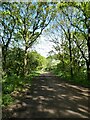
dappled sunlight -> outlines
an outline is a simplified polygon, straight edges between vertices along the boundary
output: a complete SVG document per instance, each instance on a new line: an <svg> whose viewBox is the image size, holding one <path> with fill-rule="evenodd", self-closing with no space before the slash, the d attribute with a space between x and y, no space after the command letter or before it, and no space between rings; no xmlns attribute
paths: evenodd
<svg viewBox="0 0 90 120"><path fill-rule="evenodd" d="M88 110L88 107L82 104L79 104L78 107L84 109L84 110Z"/></svg>
<svg viewBox="0 0 90 120"><path fill-rule="evenodd" d="M87 97L90 97L90 95L87 91L87 93L83 93L83 92L79 94L83 95Z"/></svg>
<svg viewBox="0 0 90 120"><path fill-rule="evenodd" d="M84 88L79 86L73 85L66 83L67 86L72 88L76 88L75 89L81 92L88 92L90 90L87 88L82 89Z"/></svg>
<svg viewBox="0 0 90 120"><path fill-rule="evenodd" d="M65 87L66 86L62 83L60 84L55 84L56 86L63 87L61 86Z"/></svg>
<svg viewBox="0 0 90 120"><path fill-rule="evenodd" d="M57 112L53 109L45 109L42 111L47 112L49 112L51 114L55 114Z"/></svg>
<svg viewBox="0 0 90 120"><path fill-rule="evenodd" d="M81 98L76 96L72 97L70 97L69 100L75 100L75 101L79 99L79 100L83 98Z"/></svg>
<svg viewBox="0 0 90 120"><path fill-rule="evenodd" d="M48 91L57 91L52 88L47 88Z"/></svg>
<svg viewBox="0 0 90 120"><path fill-rule="evenodd" d="M83 111L81 112L87 113L87 110L80 108L77 109L81 111Z"/></svg>
<svg viewBox="0 0 90 120"><path fill-rule="evenodd" d="M29 99L33 97L32 96L26 95L25 97Z"/></svg>
<svg viewBox="0 0 90 120"><path fill-rule="evenodd" d="M58 98L64 99L65 98L61 95L58 95Z"/></svg>
<svg viewBox="0 0 90 120"><path fill-rule="evenodd" d="M45 100L45 97L41 96L39 96L38 99L43 100Z"/></svg>
<svg viewBox="0 0 90 120"><path fill-rule="evenodd" d="M25 90L25 91L18 93L19 94L14 93L13 96L17 101L15 105L12 105L9 109L9 111L12 113L11 116L14 117L20 118L19 117L25 118L23 117L28 118L32 117L35 118L41 117L48 118L48 117L55 118L86 118L89 116L88 107L88 89L83 87L79 88L78 86L72 85L61 80L61 81L58 79L51 79L53 78L49 76L49 77L43 75L42 77L36 77L36 79L34 78L32 82L32 86L30 88L29 85L25 85L27 86Z"/></svg>
<svg viewBox="0 0 90 120"><path fill-rule="evenodd" d="M77 116L83 118L88 118L88 117L75 111L70 110L66 110L66 112L73 116L74 114L75 118Z"/></svg>

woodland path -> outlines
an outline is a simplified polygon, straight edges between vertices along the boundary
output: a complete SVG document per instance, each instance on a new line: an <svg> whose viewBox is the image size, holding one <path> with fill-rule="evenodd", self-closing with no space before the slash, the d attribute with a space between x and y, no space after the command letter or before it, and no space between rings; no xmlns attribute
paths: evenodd
<svg viewBox="0 0 90 120"><path fill-rule="evenodd" d="M30 85L26 85L27 89L27 91L23 92L16 96L13 96L17 98L17 103L8 107L8 109L3 111L4 117L6 113L9 118L11 117L18 118L86 118L90 117L89 110L90 106L89 108L90 103L88 99L90 97L88 93L90 92L87 88L79 86L73 85L62 80L56 77L49 73L44 73L46 74L41 74L40 76L33 78L32 86L30 88Z"/></svg>

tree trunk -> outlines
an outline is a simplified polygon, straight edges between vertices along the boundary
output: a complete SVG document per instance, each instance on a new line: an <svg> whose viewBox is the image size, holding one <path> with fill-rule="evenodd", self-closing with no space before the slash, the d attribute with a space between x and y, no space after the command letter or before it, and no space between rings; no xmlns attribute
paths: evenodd
<svg viewBox="0 0 90 120"><path fill-rule="evenodd" d="M2 78L2 45L0 43L0 78Z"/></svg>
<svg viewBox="0 0 90 120"><path fill-rule="evenodd" d="M6 63L6 57L7 51L5 46L3 46L2 49L2 67L4 72L7 72Z"/></svg>
<svg viewBox="0 0 90 120"><path fill-rule="evenodd" d="M87 80L90 80L90 63L88 61L87 64Z"/></svg>
<svg viewBox="0 0 90 120"><path fill-rule="evenodd" d="M90 80L90 28L88 28L88 39L87 43L88 49L88 56L87 69L87 80Z"/></svg>
<svg viewBox="0 0 90 120"><path fill-rule="evenodd" d="M25 50L24 63L24 75L26 76L28 74L27 65L27 51L28 47L26 46L25 46Z"/></svg>
<svg viewBox="0 0 90 120"><path fill-rule="evenodd" d="M68 38L69 44L69 48L70 60L70 68L71 80L73 78L73 74L72 61L72 55L71 42L71 37L70 30L68 28L68 32L69 36Z"/></svg>

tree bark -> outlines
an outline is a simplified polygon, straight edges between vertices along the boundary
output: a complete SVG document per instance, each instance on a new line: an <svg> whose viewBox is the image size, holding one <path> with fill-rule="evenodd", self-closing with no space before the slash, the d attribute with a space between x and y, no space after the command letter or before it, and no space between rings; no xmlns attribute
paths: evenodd
<svg viewBox="0 0 90 120"><path fill-rule="evenodd" d="M3 46L2 49L2 67L4 72L7 72L6 64L6 60L7 50L5 46Z"/></svg>
<svg viewBox="0 0 90 120"><path fill-rule="evenodd" d="M72 61L72 55L71 42L71 37L70 30L68 28L68 33L69 37L68 38L69 44L69 48L70 60L70 68L71 80L73 78L73 74Z"/></svg>
<svg viewBox="0 0 90 120"><path fill-rule="evenodd" d="M88 28L88 38L87 42L88 50L88 55L87 68L87 80L90 80L90 28Z"/></svg>
<svg viewBox="0 0 90 120"><path fill-rule="evenodd" d="M2 78L2 45L0 43L0 78Z"/></svg>
<svg viewBox="0 0 90 120"><path fill-rule="evenodd" d="M87 80L90 80L90 63L88 61L87 64Z"/></svg>
<svg viewBox="0 0 90 120"><path fill-rule="evenodd" d="M25 46L25 50L24 63L24 75L26 76L28 74L27 65L27 52L28 48L29 47Z"/></svg>

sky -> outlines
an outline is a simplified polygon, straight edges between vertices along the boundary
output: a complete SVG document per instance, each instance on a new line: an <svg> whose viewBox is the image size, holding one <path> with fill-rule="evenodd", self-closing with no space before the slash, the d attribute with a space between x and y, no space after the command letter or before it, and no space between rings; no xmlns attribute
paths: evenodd
<svg viewBox="0 0 90 120"><path fill-rule="evenodd" d="M46 37L42 35L43 36L40 36L39 40L38 38L38 43L35 44L32 49L35 50L43 56L46 57L48 56L48 51L49 53L52 49L53 45L50 41L49 43L48 37L47 39Z"/></svg>

